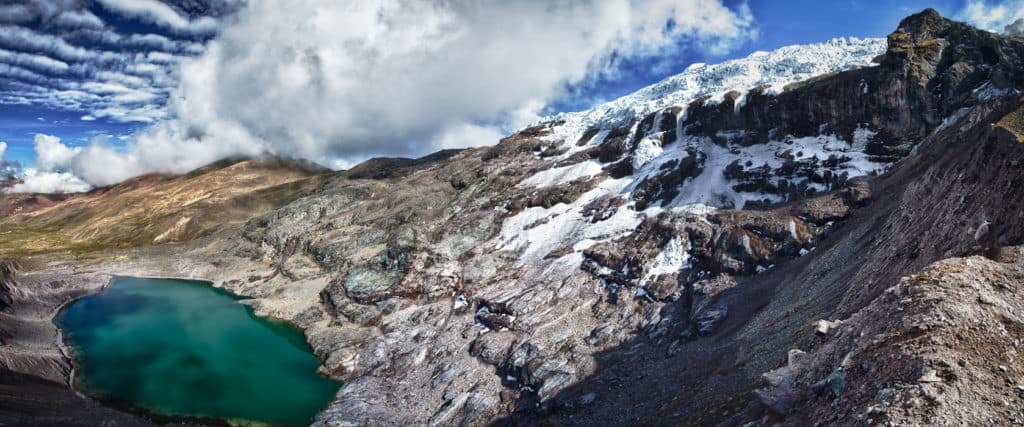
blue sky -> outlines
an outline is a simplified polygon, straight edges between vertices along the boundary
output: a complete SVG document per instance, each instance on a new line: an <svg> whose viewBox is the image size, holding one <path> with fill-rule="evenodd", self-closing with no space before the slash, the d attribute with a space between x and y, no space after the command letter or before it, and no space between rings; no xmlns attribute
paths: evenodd
<svg viewBox="0 0 1024 427"><path fill-rule="evenodd" d="M0 141L8 143L5 158L31 167L37 154L32 145L35 134L55 135L68 147L86 147L98 136L106 135L102 144L123 150L128 137L170 117L166 105L180 83L176 60L199 56L211 40L216 40L234 11L245 8L243 0L182 0L169 7L156 0L33 0L32 4L57 6L26 11L22 2L0 2L0 52L33 55L33 63L26 65L24 56L16 63L14 56L0 57L0 67L6 64L13 68L0 68ZM842 1L782 0L724 0L724 6L735 12L749 6L756 35L750 38L740 38L726 51L711 52L691 37L680 37L666 54L655 58L648 55L629 56L617 63L614 76L600 75L567 83L568 95L548 96L540 114L586 109L597 102L613 99L676 73L695 62L717 62L787 45L824 41L836 37L882 37L892 31L903 17L932 6L945 16L961 17L967 1ZM66 46L19 44L18 29L25 29L64 40ZM79 65L71 48L80 47L92 51L112 52L113 56L104 62L90 58ZM340 156L383 153L349 148L342 150L330 149L327 153ZM13 75L24 68L47 79L56 73L53 81ZM217 104L222 93L204 94L202 106ZM416 146L394 154L413 155L435 145ZM55 71L40 56L71 65ZM485 123L486 116L468 116L464 119ZM271 130L249 131L261 138ZM182 132L189 133L196 126L186 123ZM435 132L413 127L408 132ZM988 7L996 4L973 0ZM93 81L103 85L82 85ZM234 93L247 93L237 87Z"/></svg>
<svg viewBox="0 0 1024 427"><path fill-rule="evenodd" d="M594 88L588 88L587 95L605 100L628 94L643 86L659 81L684 69L690 64L698 62L713 63L745 56L757 50L773 50L782 46L820 42L837 37L884 37L893 31L904 17L930 7L936 9L944 16L955 16L963 7L964 1L876 1L850 0L826 1L804 0L754 0L747 3L757 21L758 33L756 38L739 46L725 55L712 55L692 49L685 50L683 54L671 59L672 68L666 72L655 72L643 62L629 63L625 78L615 81L603 81ZM585 96L561 100L552 106L554 110L576 110L588 108L593 100ZM740 2L727 2L733 7Z"/></svg>

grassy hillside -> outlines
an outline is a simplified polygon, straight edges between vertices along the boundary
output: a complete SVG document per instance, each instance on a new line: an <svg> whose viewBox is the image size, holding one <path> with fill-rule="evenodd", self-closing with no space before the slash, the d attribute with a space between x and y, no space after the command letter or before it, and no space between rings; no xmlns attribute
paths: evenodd
<svg viewBox="0 0 1024 427"><path fill-rule="evenodd" d="M307 193L318 186L324 171L307 164L277 159L262 158L251 160L218 162L185 175L144 175L113 186L74 196L49 206L0 217L0 257L59 251L86 252L109 248L138 246L159 243L187 241L203 235L223 225L242 222L267 212ZM0 202L14 203L11 197Z"/></svg>

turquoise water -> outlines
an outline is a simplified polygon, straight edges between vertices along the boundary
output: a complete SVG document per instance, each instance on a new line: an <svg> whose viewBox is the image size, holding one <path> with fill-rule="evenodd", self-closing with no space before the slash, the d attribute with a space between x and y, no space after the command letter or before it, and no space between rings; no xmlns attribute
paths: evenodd
<svg viewBox="0 0 1024 427"><path fill-rule="evenodd" d="M288 425L306 425L330 402L340 385L315 373L319 362L305 342L301 332L292 326L259 318L248 307L237 303L237 298L204 282L160 279L115 278L109 287L100 293L80 299L65 309L57 319L78 363L77 386L86 393L106 401L142 408L162 415L205 417Z"/></svg>

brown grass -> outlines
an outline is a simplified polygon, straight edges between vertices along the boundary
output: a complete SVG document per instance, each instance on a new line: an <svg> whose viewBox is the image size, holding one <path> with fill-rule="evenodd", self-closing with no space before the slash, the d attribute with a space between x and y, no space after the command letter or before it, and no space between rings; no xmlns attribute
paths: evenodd
<svg viewBox="0 0 1024 427"><path fill-rule="evenodd" d="M1019 108L1003 117L1001 120L996 123L996 126L1001 127L1009 131L1017 137L1018 141L1024 140L1024 105L1021 105Z"/></svg>
<svg viewBox="0 0 1024 427"><path fill-rule="evenodd" d="M244 161L217 168L207 167L183 176L146 176L70 198L53 206L0 219L0 256L12 256L60 251L82 253L106 249L140 246L157 243L188 241L206 234L223 225L241 222L268 212L309 192L320 184L322 176L297 168L284 165Z"/></svg>

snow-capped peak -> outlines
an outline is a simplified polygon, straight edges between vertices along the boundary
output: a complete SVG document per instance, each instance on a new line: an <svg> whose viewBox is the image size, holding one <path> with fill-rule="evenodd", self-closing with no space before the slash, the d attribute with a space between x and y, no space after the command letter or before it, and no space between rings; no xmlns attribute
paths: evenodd
<svg viewBox="0 0 1024 427"><path fill-rule="evenodd" d="M638 118L662 108L678 105L686 105L700 97L711 96L710 101L719 101L725 93L735 90L744 93L753 88L770 85L770 91L781 92L785 85L820 75L871 65L871 61L886 50L886 40L879 38L864 39L854 38L837 38L823 43L787 46L770 52L757 51L744 58L711 65L699 63L691 65L681 73L622 97L581 112L562 113L545 118L543 122L564 121L563 125L555 127L551 136L553 140L575 141L588 129L596 127L607 127Z"/></svg>
<svg viewBox="0 0 1024 427"><path fill-rule="evenodd" d="M607 172L612 162L629 162L628 172L602 178L598 184L572 202L525 209L505 221L497 247L521 251L521 263L536 262L570 243L578 259L580 250L602 241L630 235L648 214L665 209L706 211L709 206L741 209L749 202L782 202L791 187L802 193L828 190L830 184L810 181L805 171L821 172L819 181L865 175L883 169L886 164L873 162L863 147L875 134L866 128L851 142L832 134L797 138L780 134L779 139L752 146L734 145L727 137L723 147L706 137L676 134L667 142L657 129L636 129L644 117L656 112L654 128L662 126L664 108L688 105L699 98L710 97L706 102L720 102L725 94L734 90L744 93L756 87L770 86L769 92L781 93L787 84L834 72L871 65L873 59L886 50L885 39L834 39L825 43L791 46L713 65L693 64L681 73L629 95L582 112L564 113L544 119L542 123L556 123L544 138L564 147L549 169L540 171L520 183L524 187L554 187ZM632 123L638 139L614 160L597 158L556 166L581 151L604 144L611 131ZM584 208L604 198L621 198L630 201L594 222ZM740 186L744 181L759 182L776 189L773 193ZM575 143L590 129L602 129L581 146ZM674 255L664 262L675 269L686 257ZM674 113L670 119L680 119L686 115L685 107L678 118ZM688 176L683 183L671 176ZM637 193L646 193L640 201Z"/></svg>

